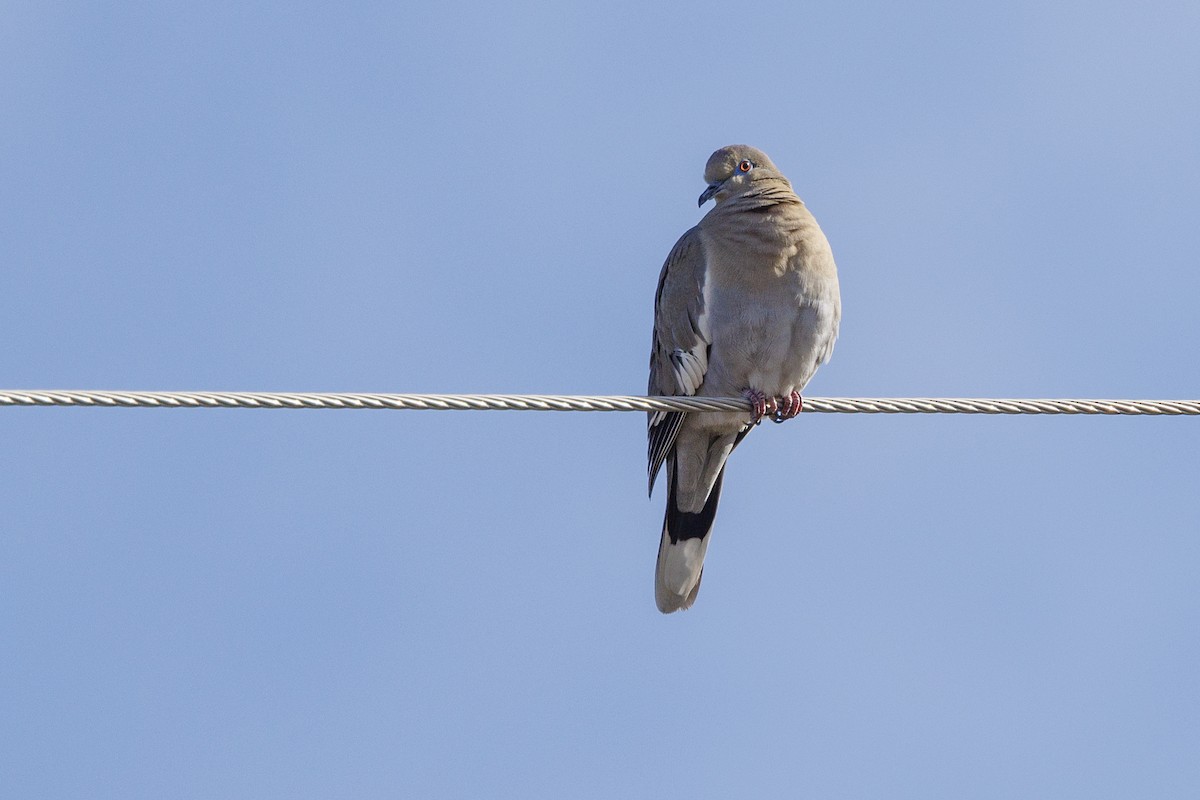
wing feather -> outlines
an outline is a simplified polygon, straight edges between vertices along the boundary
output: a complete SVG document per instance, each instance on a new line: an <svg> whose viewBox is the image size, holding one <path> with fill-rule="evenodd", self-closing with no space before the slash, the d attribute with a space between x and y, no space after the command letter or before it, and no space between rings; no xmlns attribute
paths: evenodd
<svg viewBox="0 0 1200 800"><path fill-rule="evenodd" d="M706 262L699 233L695 227L683 235L669 254L660 274L656 296L648 394L665 396L694 395L702 384L707 370L711 337L708 330L704 294ZM657 475L671 451L686 416L686 412L651 412L648 416L648 483L651 493Z"/></svg>

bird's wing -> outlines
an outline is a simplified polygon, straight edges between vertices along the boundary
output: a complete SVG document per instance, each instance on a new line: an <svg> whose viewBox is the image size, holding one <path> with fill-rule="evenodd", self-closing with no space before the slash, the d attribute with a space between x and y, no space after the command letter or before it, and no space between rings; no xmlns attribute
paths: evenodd
<svg viewBox="0 0 1200 800"><path fill-rule="evenodd" d="M707 268L703 245L697 229L693 228L681 237L668 256L660 274L656 296L648 391L650 395L694 395L702 384L707 371L711 338L708 329L704 292ZM685 412L660 412L648 414L648 485L651 492L658 472L673 447L685 417Z"/></svg>

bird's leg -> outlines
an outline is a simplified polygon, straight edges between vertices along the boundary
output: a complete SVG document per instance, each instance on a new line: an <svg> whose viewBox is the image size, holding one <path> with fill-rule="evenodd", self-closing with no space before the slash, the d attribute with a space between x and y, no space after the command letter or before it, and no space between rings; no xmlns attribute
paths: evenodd
<svg viewBox="0 0 1200 800"><path fill-rule="evenodd" d="M751 424L758 424L767 413L778 414L778 407L776 398L767 396L766 394L758 390L746 388L742 391L742 395L752 404L752 415Z"/></svg>
<svg viewBox="0 0 1200 800"><path fill-rule="evenodd" d="M793 390L787 397L779 397L777 407L772 418L774 422L779 423L797 416L801 413L802 407L802 398L798 391Z"/></svg>

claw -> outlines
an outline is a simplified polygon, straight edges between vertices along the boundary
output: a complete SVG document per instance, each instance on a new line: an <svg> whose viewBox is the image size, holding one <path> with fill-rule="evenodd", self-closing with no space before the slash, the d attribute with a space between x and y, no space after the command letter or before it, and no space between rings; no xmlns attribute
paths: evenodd
<svg viewBox="0 0 1200 800"><path fill-rule="evenodd" d="M802 410L802 397L798 392L793 390L789 396L779 398L777 409L772 418L774 422L781 423L786 420L794 418L800 414Z"/></svg>
<svg viewBox="0 0 1200 800"><path fill-rule="evenodd" d="M775 398L770 398L762 392L754 389L746 389L741 393L752 404L752 416L751 423L757 425L767 413L777 414L777 404Z"/></svg>

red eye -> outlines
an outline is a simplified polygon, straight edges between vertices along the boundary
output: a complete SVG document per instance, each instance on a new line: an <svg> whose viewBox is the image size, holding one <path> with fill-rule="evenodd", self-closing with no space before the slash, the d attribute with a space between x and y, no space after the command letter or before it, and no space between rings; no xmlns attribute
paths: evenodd
<svg viewBox="0 0 1200 800"><path fill-rule="evenodd" d="M744 173L748 172L752 169L753 165L749 160L743 160L739 163L738 168L739 170Z"/></svg>

